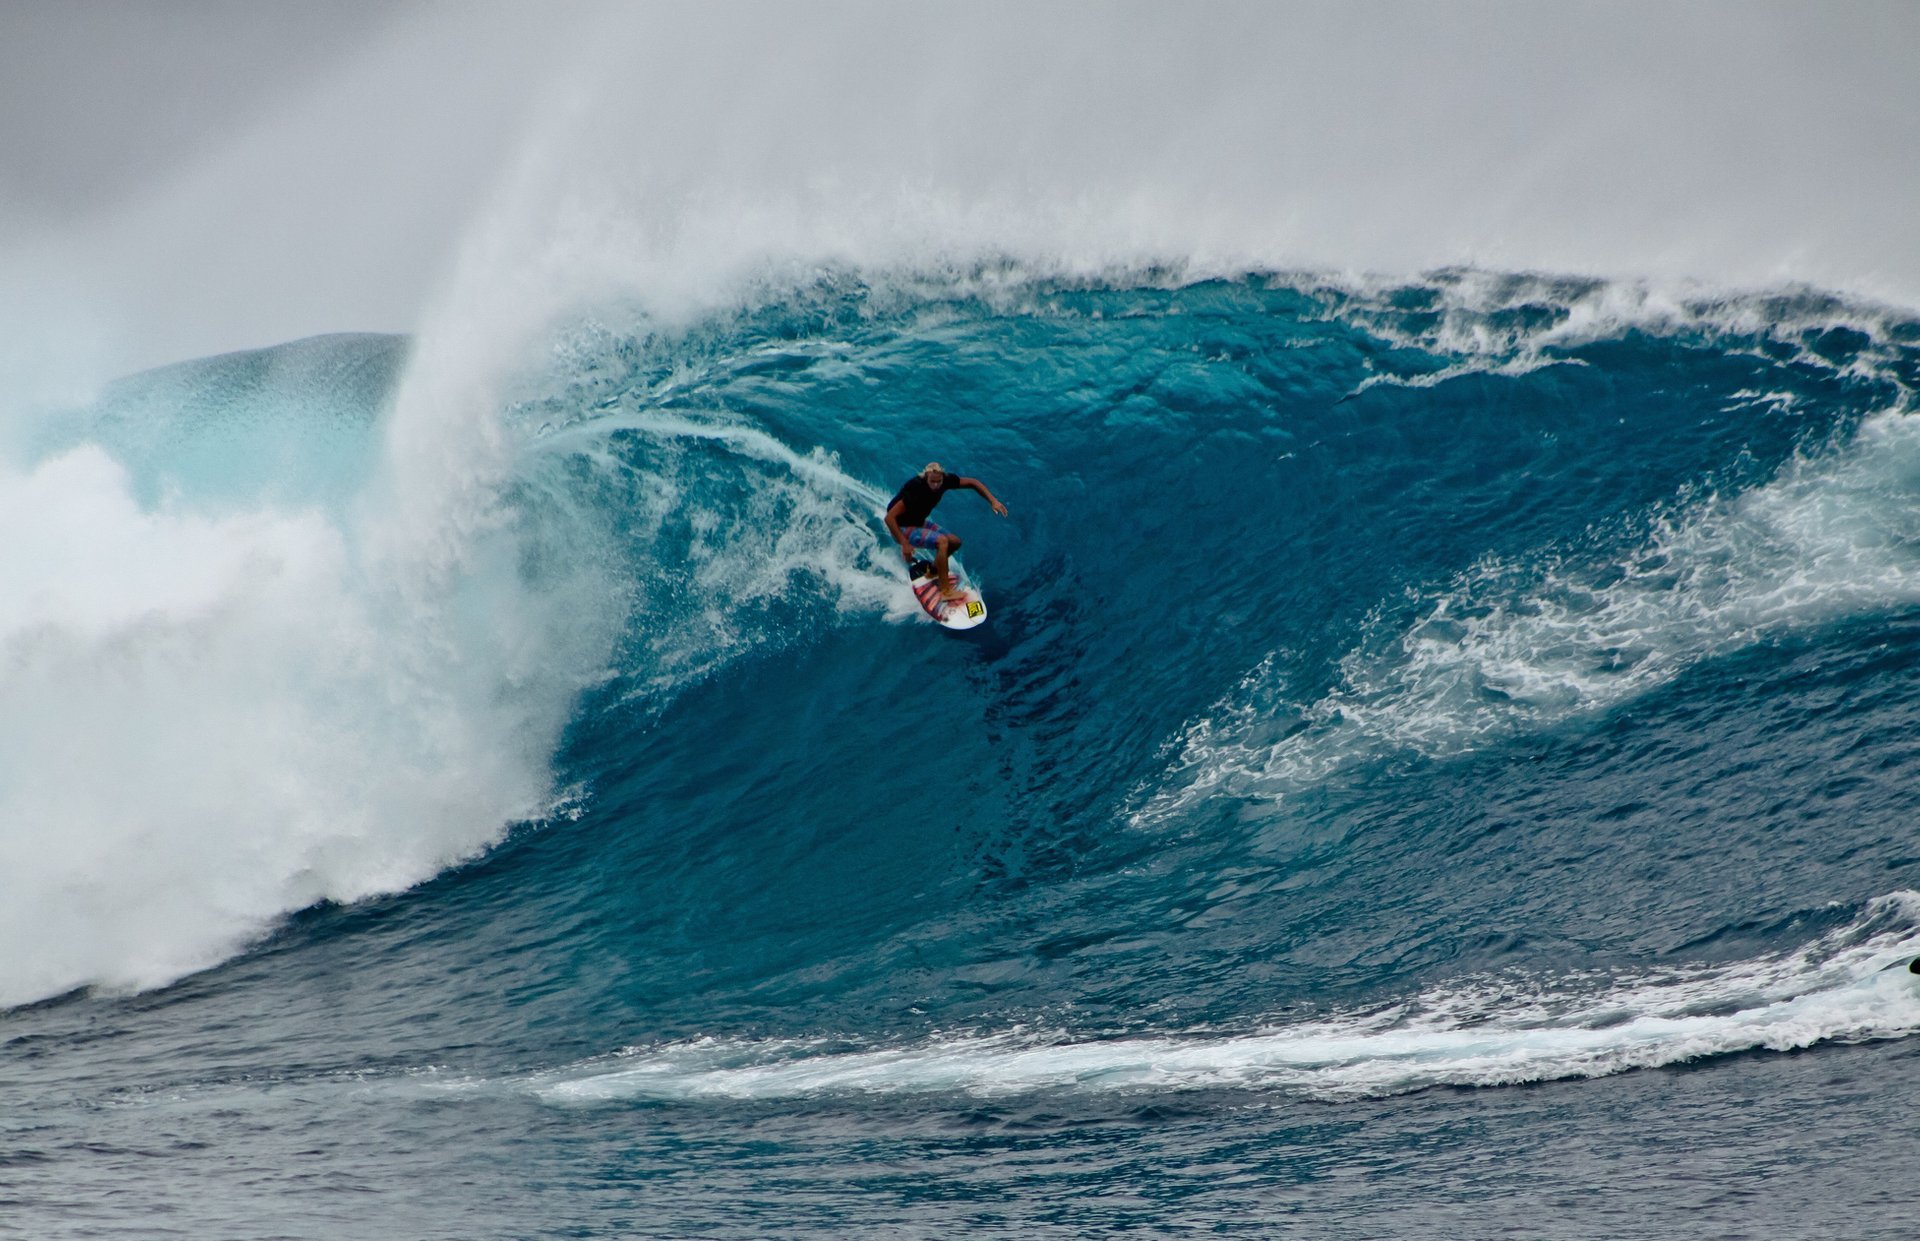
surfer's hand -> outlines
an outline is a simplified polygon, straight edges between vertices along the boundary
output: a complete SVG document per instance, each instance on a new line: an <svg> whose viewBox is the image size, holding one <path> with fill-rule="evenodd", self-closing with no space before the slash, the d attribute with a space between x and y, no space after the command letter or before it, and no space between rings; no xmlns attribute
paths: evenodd
<svg viewBox="0 0 1920 1241"><path fill-rule="evenodd" d="M993 511L998 515L1003 517L1007 516L1007 510L1006 505L994 498L991 505Z"/></svg>
<svg viewBox="0 0 1920 1241"><path fill-rule="evenodd" d="M908 545L903 545L899 548L904 561L910 564L914 558L912 548Z"/></svg>

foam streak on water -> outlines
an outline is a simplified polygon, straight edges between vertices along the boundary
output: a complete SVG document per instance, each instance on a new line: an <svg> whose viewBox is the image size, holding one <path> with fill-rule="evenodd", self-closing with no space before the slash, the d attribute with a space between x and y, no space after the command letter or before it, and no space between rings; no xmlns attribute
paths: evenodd
<svg viewBox="0 0 1920 1241"><path fill-rule="evenodd" d="M1386 1008L1236 1034L1201 1032L1092 1040L1040 1029L938 1038L907 1046L852 1051L829 1041L746 1042L720 1039L630 1050L617 1059L531 1079L525 1086L552 1103L588 1103L640 1099L776 1099L828 1094L951 1092L989 1096L1058 1089L1175 1091L1206 1089L1280 1090L1325 1099L1402 1093L1434 1086L1490 1086L1617 1073L1760 1049L1785 1051L1823 1043L1898 1038L1920 1031L1920 981L1904 965L1920 948L1920 893L1901 892L1876 900L1858 921L1794 952L1722 968L1675 971L1639 977L1488 978L1447 985Z"/></svg>
<svg viewBox="0 0 1920 1241"><path fill-rule="evenodd" d="M1622 553L1596 558L1590 553L1539 552L1517 562L1487 559L1421 602L1418 618L1395 634L1384 620L1341 661L1341 684L1316 702L1292 706L1271 660L1254 670L1230 696L1188 729L1173 765L1173 781L1142 805L1135 822L1149 822L1216 795L1272 799L1302 789L1351 763L1403 750L1437 758L1458 754L1579 715L1598 713L1671 681L1700 662L1795 632L1920 602L1920 429L1911 417L1892 411L1865 420L1849 444L1795 455L1772 482L1750 491L1707 497L1650 515L1647 533ZM1274 714L1293 714L1306 726L1274 744L1242 739Z"/></svg>

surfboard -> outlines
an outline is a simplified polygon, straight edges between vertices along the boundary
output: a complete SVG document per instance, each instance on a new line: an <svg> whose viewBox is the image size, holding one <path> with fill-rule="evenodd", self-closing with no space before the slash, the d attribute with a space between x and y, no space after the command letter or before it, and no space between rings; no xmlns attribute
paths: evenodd
<svg viewBox="0 0 1920 1241"><path fill-rule="evenodd" d="M916 556L909 570L910 585L922 609L937 623L950 630L967 630L984 623L988 611L979 589L966 573L957 556L949 558L949 570L963 594L959 599L941 600L939 586L933 572L934 561L932 556Z"/></svg>

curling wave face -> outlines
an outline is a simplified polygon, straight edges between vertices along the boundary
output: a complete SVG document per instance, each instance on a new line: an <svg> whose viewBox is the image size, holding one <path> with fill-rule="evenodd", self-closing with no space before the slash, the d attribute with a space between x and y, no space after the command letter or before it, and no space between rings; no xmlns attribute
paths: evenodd
<svg viewBox="0 0 1920 1241"><path fill-rule="evenodd" d="M605 980L582 1011L566 991L422 1005L488 1025L506 1062L542 1012L568 1012L576 1060L641 1043L644 1063L540 1079L543 1098L662 1085L671 1094L803 1091L839 1074L959 1090L1032 1089L1071 1080L1276 1083L1332 1094L1597 1072L1737 1049L1907 1033L1906 996L1869 973L1911 944L1884 922L1884 853L1909 807L1901 752L1869 741L1905 719L1920 446L1908 424L1920 329L1900 314L1805 293L1737 296L1465 271L1380 283L1274 273L1196 282L1173 270L1073 279L992 266L952 272L824 272L684 323L609 303L561 320L543 355L480 384L446 342L335 337L138 376L51 430L0 481L14 523L4 641L6 940L0 1002L22 1003L86 984L148 988L225 960L318 901L277 943L305 960L399 969L355 933L354 904L443 877L405 903L414 987L484 943L493 968ZM914 620L876 522L889 488L928 456L987 478L1015 511L1005 524L950 502L996 620L972 646L932 641ZM1455 1020L1486 977L1563 1015ZM1840 757L1786 796L1726 772L1805 772L1796 749ZM1569 958L1605 980L1558 990Z"/></svg>

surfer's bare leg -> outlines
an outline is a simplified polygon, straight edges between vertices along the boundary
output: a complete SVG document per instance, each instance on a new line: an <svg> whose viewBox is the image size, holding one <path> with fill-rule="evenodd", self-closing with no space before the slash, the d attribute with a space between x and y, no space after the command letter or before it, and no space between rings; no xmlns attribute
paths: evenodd
<svg viewBox="0 0 1920 1241"><path fill-rule="evenodd" d="M955 536L943 534L937 540L935 571L942 599L958 599L965 593L959 589L949 573L948 562L950 554L957 551L962 545L961 540Z"/></svg>

